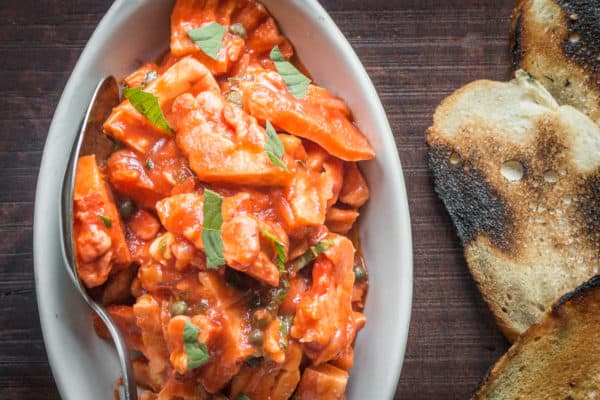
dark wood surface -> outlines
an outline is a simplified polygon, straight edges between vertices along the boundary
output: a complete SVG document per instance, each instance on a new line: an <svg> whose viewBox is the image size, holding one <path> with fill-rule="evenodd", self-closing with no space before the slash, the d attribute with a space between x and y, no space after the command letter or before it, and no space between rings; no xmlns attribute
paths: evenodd
<svg viewBox="0 0 600 400"><path fill-rule="evenodd" d="M507 349L507 344L496 328L468 273L460 247L448 217L433 191L431 175L427 168L424 135L438 102L461 85L478 78L507 79L511 74L508 47L509 19L514 0L321 0L349 40L365 65L377 88L392 125L406 180L412 217L414 241L414 302L408 347L396 399L468 399L487 369ZM0 399L20 400L59 399L46 357L37 312L32 257L33 209L37 174L49 123L69 74L92 31L110 5L110 0L0 0Z"/></svg>

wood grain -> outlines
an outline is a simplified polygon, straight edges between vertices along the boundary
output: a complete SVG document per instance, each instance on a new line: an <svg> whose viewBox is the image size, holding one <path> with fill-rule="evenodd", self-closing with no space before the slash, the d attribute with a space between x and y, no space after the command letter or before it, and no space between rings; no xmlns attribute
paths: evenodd
<svg viewBox="0 0 600 400"><path fill-rule="evenodd" d="M487 369L507 349L507 344L496 328L467 271L460 247L446 212L433 192L431 175L427 168L424 132L431 123L432 113L441 99L465 83L478 78L505 79L509 77L508 29L513 0L321 0L349 40L366 67L377 88L392 125L406 180L412 217L414 241L414 303L408 348L396 399L467 399ZM46 357L36 307L32 259L33 208L36 178L48 127L63 87L81 51L99 20L111 4L110 0L2 0L0 11L0 187L0 380L0 399L21 400L59 399Z"/></svg>

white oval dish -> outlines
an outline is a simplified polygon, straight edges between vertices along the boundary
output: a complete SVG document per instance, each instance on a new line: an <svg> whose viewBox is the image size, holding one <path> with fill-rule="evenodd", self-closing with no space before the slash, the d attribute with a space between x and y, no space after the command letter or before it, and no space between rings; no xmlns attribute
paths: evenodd
<svg viewBox="0 0 600 400"><path fill-rule="evenodd" d="M370 287L366 307L367 325L358 335L355 360L347 392L349 400L393 398L403 362L410 319L412 296L412 245L408 203L400 164L391 130L382 106L370 79L353 50L329 16L316 0L263 0L318 83L347 101L354 114L357 124L369 139L377 154L377 159L361 164L371 190L371 200L362 211L361 224L362 247L370 273ZM63 400L104 400L112 396L113 385L120 373L112 345L96 337L91 322L91 312L77 294L64 270L60 248L58 211L60 186L70 149L89 100L98 81L108 75L123 77L133 70L141 60L153 59L168 46L170 12L174 1L156 0L117 0L100 23L84 50L65 88L51 124L42 159L36 194L34 228L34 264L39 312L47 353L57 385Z"/></svg>

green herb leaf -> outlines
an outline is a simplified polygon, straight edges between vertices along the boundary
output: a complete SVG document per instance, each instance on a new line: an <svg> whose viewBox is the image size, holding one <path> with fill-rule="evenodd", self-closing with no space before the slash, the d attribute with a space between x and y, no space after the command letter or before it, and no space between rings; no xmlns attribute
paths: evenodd
<svg viewBox="0 0 600 400"><path fill-rule="evenodd" d="M277 257L277 264L278 268L281 272L285 272L285 263L287 259L285 249L285 245L279 241L277 237L271 233L266 231L261 231L262 235L273 242L275 250Z"/></svg>
<svg viewBox="0 0 600 400"><path fill-rule="evenodd" d="M203 229L202 234L204 245L204 249L207 259L207 267L210 269L216 269L225 264L223 253L223 243L221 234L222 216L222 203L223 199L219 194L208 189L205 189L204 193L203 216Z"/></svg>
<svg viewBox="0 0 600 400"><path fill-rule="evenodd" d="M275 295L272 299L272 307L275 307L282 303L289 291L290 287L289 281L284 279L282 279L280 283L280 287L276 289Z"/></svg>
<svg viewBox="0 0 600 400"><path fill-rule="evenodd" d="M145 167L149 170L151 170L153 169L155 165L153 161L149 158L148 158L145 163Z"/></svg>
<svg viewBox="0 0 600 400"><path fill-rule="evenodd" d="M292 324L293 320L293 316L285 316L281 317L280 324L280 337L279 344L283 349L287 349L289 345L289 334Z"/></svg>
<svg viewBox="0 0 600 400"><path fill-rule="evenodd" d="M223 39L227 30L225 27L215 22L213 22L187 32L189 37L203 52L214 60L218 60L218 53L223 44Z"/></svg>
<svg viewBox="0 0 600 400"><path fill-rule="evenodd" d="M188 370L192 370L201 366L208 362L210 357L206 344L198 342L199 328L194 325L190 321L186 321L183 333L184 348L187 355L187 364Z"/></svg>
<svg viewBox="0 0 600 400"><path fill-rule="evenodd" d="M158 252L163 256L167 249L167 240L166 236L162 236L159 242L158 243Z"/></svg>
<svg viewBox="0 0 600 400"><path fill-rule="evenodd" d="M264 149L273 165L278 166L287 172L287 167L282 161L282 159L284 152L283 144L281 142L274 128L268 119L266 122L266 127L267 141L265 144Z"/></svg>
<svg viewBox="0 0 600 400"><path fill-rule="evenodd" d="M289 91L295 98L300 99L306 96L308 87L311 82L311 80L300 72L293 64L285 60L278 46L275 46L270 53L270 58L274 63L277 70L282 77Z"/></svg>
<svg viewBox="0 0 600 400"><path fill-rule="evenodd" d="M100 214L97 214L98 218L102 221L106 228L110 229L112 226L112 219L104 216Z"/></svg>
<svg viewBox="0 0 600 400"><path fill-rule="evenodd" d="M250 400L250 398L246 395L244 393L240 393L236 398L236 400Z"/></svg>
<svg viewBox="0 0 600 400"><path fill-rule="evenodd" d="M312 246L300 256L293 260L290 265L290 271L297 272L306 266L315 259L326 250L334 244L329 240L325 239L316 244Z"/></svg>
<svg viewBox="0 0 600 400"><path fill-rule="evenodd" d="M143 91L140 87L133 88L123 88L123 96L128 99L136 110L142 114L151 123L158 128L169 133L173 133L172 129L165 118L158 102L158 98L151 93Z"/></svg>

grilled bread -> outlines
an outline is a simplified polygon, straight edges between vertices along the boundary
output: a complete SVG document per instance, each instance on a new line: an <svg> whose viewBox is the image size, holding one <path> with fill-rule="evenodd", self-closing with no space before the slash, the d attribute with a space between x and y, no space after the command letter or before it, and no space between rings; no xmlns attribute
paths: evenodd
<svg viewBox="0 0 600 400"><path fill-rule="evenodd" d="M515 343L490 371L477 393L473 396L473 400L525 399L529 400L564 399L596 399L600 394L600 340L598 340L598 328L600 324L600 276L596 276L589 281L563 297L555 303L539 324L533 326L521 337Z"/></svg>
<svg viewBox="0 0 600 400"><path fill-rule="evenodd" d="M444 100L436 110L433 125L427 132L427 140L430 146L429 164L434 176L435 188L449 212L465 249L465 255L471 272L503 333L512 341L538 321L556 298L573 289L599 272L600 254L600 127L583 114L569 106L560 106L539 82L526 73L518 71L514 80L505 83L482 80L468 84Z"/></svg>
<svg viewBox="0 0 600 400"><path fill-rule="evenodd" d="M539 80L550 92L560 104L570 105L578 109L600 124L600 0L519 0L513 13L511 41L515 69L525 69Z"/></svg>

